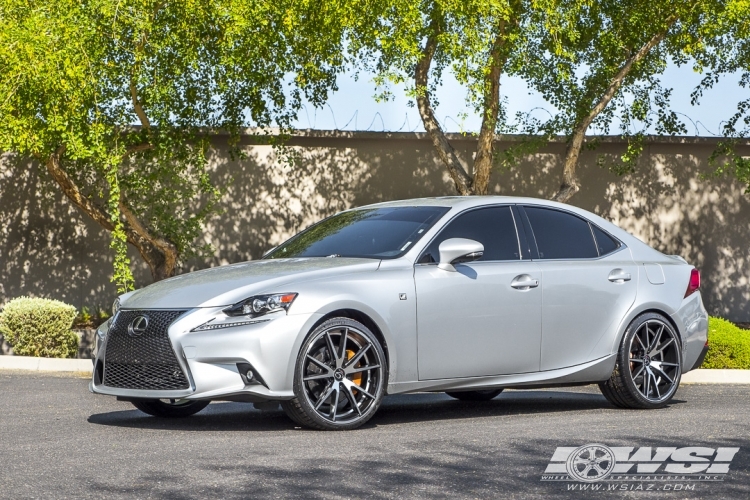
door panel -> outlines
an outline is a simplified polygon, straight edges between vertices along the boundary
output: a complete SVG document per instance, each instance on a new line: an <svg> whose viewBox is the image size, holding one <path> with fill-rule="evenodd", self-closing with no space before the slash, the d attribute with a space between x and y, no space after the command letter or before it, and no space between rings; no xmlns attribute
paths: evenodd
<svg viewBox="0 0 750 500"><path fill-rule="evenodd" d="M638 270L627 251L620 251L602 259L586 261L540 261L543 293L542 320L542 343L541 370L549 370L582 364L599 357L601 353L594 353L594 349L603 336L618 326L620 321L633 304L636 296Z"/></svg>
<svg viewBox="0 0 750 500"><path fill-rule="evenodd" d="M423 380L522 373L538 371L540 362L542 278L538 264L528 261L504 262L480 262L456 265L457 272L440 270L434 265L418 265L414 268L417 297L418 356L419 379ZM512 288L511 283L518 278L527 286ZM534 287L529 279L538 280L539 285Z"/></svg>

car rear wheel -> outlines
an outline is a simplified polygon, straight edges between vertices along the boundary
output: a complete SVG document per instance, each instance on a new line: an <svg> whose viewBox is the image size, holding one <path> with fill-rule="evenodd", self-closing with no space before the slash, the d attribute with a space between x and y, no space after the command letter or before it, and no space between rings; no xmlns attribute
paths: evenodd
<svg viewBox="0 0 750 500"><path fill-rule="evenodd" d="M501 393L504 389L499 389L482 390L454 392L456 391L445 392L447 395L453 398L464 401L488 401L493 399Z"/></svg>
<svg viewBox="0 0 750 500"><path fill-rule="evenodd" d="M138 409L152 416L167 418L181 418L190 416L204 409L211 401L194 401L183 399L159 399L157 400L144 400L132 401L132 404Z"/></svg>
<svg viewBox="0 0 750 500"><path fill-rule="evenodd" d="M600 389L605 397L614 405L623 408L636 408L643 409L660 408L666 406L674 395L679 385L681 374L681 354L679 337L670 323L663 315L656 313L645 313L633 320L622 339L615 368L609 380L599 384Z"/></svg>
<svg viewBox="0 0 750 500"><path fill-rule="evenodd" d="M365 325L348 318L334 318L323 323L311 333L302 346L295 366L294 385L295 399L282 402L282 407L290 418L303 426L323 430L347 430L359 427L372 417L380 405L386 385L387 369L384 352L377 338Z"/></svg>

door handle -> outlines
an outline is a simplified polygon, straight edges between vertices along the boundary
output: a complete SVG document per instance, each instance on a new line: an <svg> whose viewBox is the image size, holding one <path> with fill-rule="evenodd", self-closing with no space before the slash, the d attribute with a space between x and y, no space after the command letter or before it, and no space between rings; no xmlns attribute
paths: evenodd
<svg viewBox="0 0 750 500"><path fill-rule="evenodd" d="M520 290L529 290L527 289L538 287L539 281L526 274L515 277L511 283L511 287Z"/></svg>
<svg viewBox="0 0 750 500"><path fill-rule="evenodd" d="M614 269L609 273L608 280L615 283L622 283L631 280L631 274L626 272L621 269Z"/></svg>

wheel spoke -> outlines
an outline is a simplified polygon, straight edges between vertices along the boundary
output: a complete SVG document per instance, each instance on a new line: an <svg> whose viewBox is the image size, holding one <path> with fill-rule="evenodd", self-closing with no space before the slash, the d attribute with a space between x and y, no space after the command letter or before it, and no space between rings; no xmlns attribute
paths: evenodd
<svg viewBox="0 0 750 500"><path fill-rule="evenodd" d="M380 367L379 363L375 365L371 365L362 367L352 368L345 369L346 374L349 375L369 371L374 369L381 368Z"/></svg>
<svg viewBox="0 0 750 500"><path fill-rule="evenodd" d="M674 384L674 382L660 367L654 366L653 365L653 369L658 371L661 375L663 377L671 384Z"/></svg>
<svg viewBox="0 0 750 500"><path fill-rule="evenodd" d="M315 408L316 412L325 401L334 391L335 390L333 384L331 384L324 390L320 397L317 401L314 408Z"/></svg>
<svg viewBox="0 0 750 500"><path fill-rule="evenodd" d="M650 332L649 325L648 321L645 325L644 329L645 339L645 343L641 340L641 344L644 350L644 352L648 352L648 345L650 345L649 334Z"/></svg>
<svg viewBox="0 0 750 500"><path fill-rule="evenodd" d="M656 349L657 345L658 346L662 336L665 328L665 324L660 324L660 327L658 331L654 336L652 340L651 345L649 345L649 352L651 352Z"/></svg>
<svg viewBox="0 0 750 500"><path fill-rule="evenodd" d="M650 376L651 374L649 369L646 369L646 374L644 375L645 383L644 381L645 394L646 398L649 398L651 390L651 388L650 384L651 380Z"/></svg>
<svg viewBox="0 0 750 500"><path fill-rule="evenodd" d="M306 357L307 359L315 364L320 368L326 370L327 373L331 373L331 369L328 365L314 357L308 354Z"/></svg>
<svg viewBox="0 0 750 500"><path fill-rule="evenodd" d="M636 378L638 378L638 376L644 372L646 366L642 365L641 366L635 374L633 374L633 380L635 381Z"/></svg>
<svg viewBox="0 0 750 500"><path fill-rule="evenodd" d="M337 356L337 352L335 348L331 337L329 332L326 332L325 335L326 344L329 351L331 360L335 363L335 367L338 368L340 367L340 361Z"/></svg>
<svg viewBox="0 0 750 500"><path fill-rule="evenodd" d="M369 343L363 347L345 364L344 369L346 369L350 367L355 365L358 362L371 346Z"/></svg>
<svg viewBox="0 0 750 500"><path fill-rule="evenodd" d="M659 385L659 381L656 376L652 371L651 373L651 377L653 378L654 384L654 388L657 395L657 398L661 398L661 397L658 385Z"/></svg>
<svg viewBox="0 0 750 500"><path fill-rule="evenodd" d="M340 391L338 387L339 383L335 382L333 386L334 388L335 386L334 394L335 392L335 398L332 405L331 404L330 416L331 420L335 422L337 413L337 409L339 401L339 397Z"/></svg>
<svg viewBox="0 0 750 500"><path fill-rule="evenodd" d="M660 346L657 346L650 356L654 357L661 354L663 357L663 351L668 347L674 342L674 338L669 338L669 340L664 343Z"/></svg>
<svg viewBox="0 0 750 500"><path fill-rule="evenodd" d="M355 389L359 392L373 400L375 400L375 396L372 395L366 391L356 383L350 381L351 385L349 386Z"/></svg>
<svg viewBox="0 0 750 500"><path fill-rule="evenodd" d="M646 349L644 345L637 332L634 335L634 339L638 341L638 342L641 346L641 348L645 351Z"/></svg>
<svg viewBox="0 0 750 500"><path fill-rule="evenodd" d="M303 377L303 381L311 381L325 379L333 378L333 375L330 373L326 373L322 374L314 375Z"/></svg>
<svg viewBox="0 0 750 500"><path fill-rule="evenodd" d="M351 406L357 413L360 417L362 415L361 411L354 395L348 385L344 384L345 395L349 402Z"/></svg>
<svg viewBox="0 0 750 500"><path fill-rule="evenodd" d="M345 328L341 338L340 345L340 350L339 348L340 354L338 355L337 364L340 359L342 364L342 365L336 365L339 367L343 365L343 362L346 360L346 346L348 335L348 328Z"/></svg>
<svg viewBox="0 0 750 500"><path fill-rule="evenodd" d="M677 363L671 363L662 361L662 362L659 363L663 366L677 367L680 365Z"/></svg>

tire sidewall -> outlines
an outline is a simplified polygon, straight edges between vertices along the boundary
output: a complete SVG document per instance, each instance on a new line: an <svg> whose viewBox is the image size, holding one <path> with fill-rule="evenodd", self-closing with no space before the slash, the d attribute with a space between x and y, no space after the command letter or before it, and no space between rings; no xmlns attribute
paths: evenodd
<svg viewBox="0 0 750 500"><path fill-rule="evenodd" d="M379 339L363 324L348 318L340 317L330 319L321 324L308 334L299 351L295 365L293 389L295 398L306 415L320 427L332 430L347 430L359 427L368 421L377 411L382 401L388 382L388 371L387 361ZM304 391L303 372L306 353L310 345L320 333L335 327L348 326L365 336L372 344L381 362L379 375L381 380L374 402L362 416L353 421L341 424L332 422L319 416L317 412L308 401Z"/></svg>

